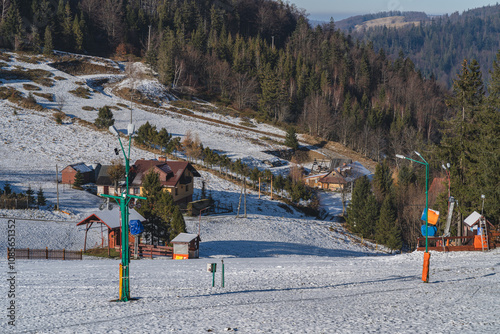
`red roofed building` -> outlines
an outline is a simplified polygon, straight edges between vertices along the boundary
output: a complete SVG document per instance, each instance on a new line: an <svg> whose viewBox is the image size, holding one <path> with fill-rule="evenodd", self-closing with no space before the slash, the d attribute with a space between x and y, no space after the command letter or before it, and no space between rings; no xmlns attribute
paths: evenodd
<svg viewBox="0 0 500 334"><path fill-rule="evenodd" d="M143 191L142 184L144 176L152 170L158 174L161 183L166 190L170 192L173 197L176 204L188 203L192 201L193 190L194 186L194 177L200 177L200 175L194 167L189 162L183 161L167 161L162 157L158 160L137 160L134 165L133 168L135 176L130 186L131 193L143 196Z"/></svg>

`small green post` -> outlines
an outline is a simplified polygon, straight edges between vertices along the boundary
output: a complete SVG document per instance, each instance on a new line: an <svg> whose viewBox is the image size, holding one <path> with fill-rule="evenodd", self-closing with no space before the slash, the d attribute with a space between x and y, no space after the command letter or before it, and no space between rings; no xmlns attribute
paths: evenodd
<svg viewBox="0 0 500 334"><path fill-rule="evenodd" d="M215 267L213 263L212 265L212 276L213 274L212 287L216 286L215 285Z"/></svg>
<svg viewBox="0 0 500 334"><path fill-rule="evenodd" d="M225 287L224 280L224 261L222 257L221 263L222 261L222 265L221 272L222 279L221 283L223 289Z"/></svg>

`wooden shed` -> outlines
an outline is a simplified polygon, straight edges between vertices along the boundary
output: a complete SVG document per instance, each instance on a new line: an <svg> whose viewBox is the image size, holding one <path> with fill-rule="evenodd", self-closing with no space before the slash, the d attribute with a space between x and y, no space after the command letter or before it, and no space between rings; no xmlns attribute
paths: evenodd
<svg viewBox="0 0 500 334"><path fill-rule="evenodd" d="M199 243L201 240L198 234L181 233L175 237L171 242L173 245L173 259L186 259L199 258Z"/></svg>
<svg viewBox="0 0 500 334"><path fill-rule="evenodd" d="M121 213L118 205L113 205L113 209L109 210L105 209L101 211L94 212L89 216L76 224L79 226L85 226L86 230L84 248L86 248L86 238L88 230L95 224L101 224L100 228L106 227L108 239L107 242L109 248L121 248ZM133 209L129 209L129 220L138 220L143 221L146 219ZM129 235L129 242L133 242L135 238ZM104 238L101 245L104 246Z"/></svg>

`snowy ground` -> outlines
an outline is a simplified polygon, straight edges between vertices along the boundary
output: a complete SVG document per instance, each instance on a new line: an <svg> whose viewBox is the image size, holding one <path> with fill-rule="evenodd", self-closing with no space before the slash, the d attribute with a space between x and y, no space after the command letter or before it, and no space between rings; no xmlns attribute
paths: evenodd
<svg viewBox="0 0 500 334"><path fill-rule="evenodd" d="M420 276L423 256L421 252L396 256L363 257L305 256L242 258L225 258L225 288L221 287L220 260L204 259L183 261L163 260L140 260L131 262L131 294L139 300L126 303L110 302L118 296L118 261L109 260L57 261L17 261L16 313L17 319L15 330L21 333L217 333L410 333L498 333L500 322L496 311L500 298L498 269L500 252L496 250L488 253L433 253L431 260L431 283L421 283ZM216 287L212 288L212 275L205 270L209 262L217 262ZM10 331L6 316L1 316L0 328ZM0 280L6 282L6 274L4 268ZM6 310L6 299L2 298L2 310ZM6 262L2 257L0 267L5 268Z"/></svg>

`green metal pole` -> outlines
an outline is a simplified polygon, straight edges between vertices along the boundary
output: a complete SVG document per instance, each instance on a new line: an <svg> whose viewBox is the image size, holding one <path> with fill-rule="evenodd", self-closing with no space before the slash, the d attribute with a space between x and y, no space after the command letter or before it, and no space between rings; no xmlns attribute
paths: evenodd
<svg viewBox="0 0 500 334"><path fill-rule="evenodd" d="M212 272L213 276L212 287L216 286L215 285L215 270L214 269L216 268L212 267Z"/></svg>

